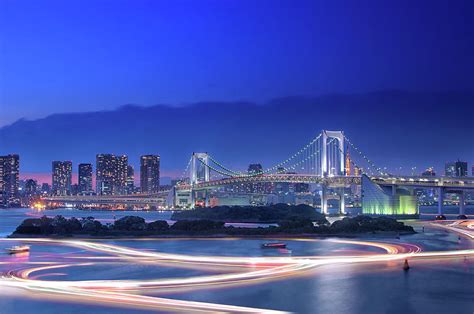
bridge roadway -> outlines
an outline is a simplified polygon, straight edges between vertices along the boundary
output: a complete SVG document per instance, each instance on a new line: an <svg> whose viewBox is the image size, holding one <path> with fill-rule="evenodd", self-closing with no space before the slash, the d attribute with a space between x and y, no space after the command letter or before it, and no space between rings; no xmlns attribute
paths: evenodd
<svg viewBox="0 0 474 314"><path fill-rule="evenodd" d="M154 195L137 194L131 195L87 195L65 196L55 196L43 197L42 201L49 203L59 203L82 204L91 204L108 205L112 204L135 205L154 205L159 206L163 205L169 191L163 191L158 194Z"/></svg>
<svg viewBox="0 0 474 314"><path fill-rule="evenodd" d="M192 186L188 184L176 186L177 190L204 190L212 188L216 188L228 185L246 183L294 183L323 184L329 187L348 187L352 185L361 185L361 176L342 176L322 177L318 175L292 174L271 174L269 175L262 175L247 177L233 177L216 180L212 180L205 182L201 182ZM389 186L400 186L418 188L441 188L457 190L474 189L474 177L432 177L410 176L368 176L372 181L380 185Z"/></svg>
<svg viewBox="0 0 474 314"><path fill-rule="evenodd" d="M352 185L360 185L362 180L362 176L345 176L323 177L316 175L294 174L273 174L248 177L235 177L198 183L191 187L191 185L180 185L176 186L176 191L200 191L209 189L222 187L228 185L246 183L307 183L320 184L327 188L335 188L348 187ZM458 193L461 191L474 189L474 177L422 177L400 176L372 176L370 178L373 182L383 186L396 186L414 188L435 188L439 189L441 195L450 192ZM146 195L142 194L126 195L62 196L53 196L41 198L44 202L51 203L92 204L108 204L141 205L150 205L161 206L165 204L169 191L163 191L156 195ZM439 212L442 213L442 206L443 198L440 198Z"/></svg>

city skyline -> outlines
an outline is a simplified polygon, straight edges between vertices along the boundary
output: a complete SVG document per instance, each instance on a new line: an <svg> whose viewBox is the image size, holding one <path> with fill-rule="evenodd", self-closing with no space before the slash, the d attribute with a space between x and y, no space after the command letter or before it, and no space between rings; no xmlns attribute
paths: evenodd
<svg viewBox="0 0 474 314"><path fill-rule="evenodd" d="M193 151L206 151L238 169L244 169L248 164L256 162L266 165L276 164L298 149L323 127L334 129L339 126L378 164L397 173L402 166L402 173L411 174L411 168L423 169L434 166L439 173L445 162L459 159L474 162L474 148L469 143L473 128L470 119L474 114L474 107L469 105L474 99L474 93L411 93L393 91L367 94L343 95L331 95L314 98L296 97L277 100L264 105L248 103L203 103L181 108L158 106L147 107L127 106L110 111L70 114L60 114L33 121L20 121L8 127L0 128L3 155L13 152L23 155L23 172L35 175L48 173L51 160L71 160L75 163L92 162L97 152L105 151L128 155L133 166L137 169L140 155L158 152L162 157L162 176L179 177ZM117 121L129 121L125 129ZM292 133L285 132L285 128L292 128ZM101 140L103 136L111 139L105 142ZM199 124L199 132L192 131ZM464 114L453 114L454 109ZM302 117L298 112L307 112ZM34 136L36 129L42 130Z"/></svg>

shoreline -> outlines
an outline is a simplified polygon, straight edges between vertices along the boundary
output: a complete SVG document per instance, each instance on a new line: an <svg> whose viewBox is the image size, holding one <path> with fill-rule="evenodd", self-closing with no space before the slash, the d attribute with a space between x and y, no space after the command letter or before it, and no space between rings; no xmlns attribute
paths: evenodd
<svg viewBox="0 0 474 314"><path fill-rule="evenodd" d="M195 239L222 239L226 238L230 239L234 238L257 239L289 239L287 240L298 238L304 239L319 238L328 238L335 237L352 238L365 237L369 236L382 238L387 237L404 236L416 234L417 232L404 231L400 232L392 231L379 231L377 232L349 233L312 234L307 233L295 234L279 234L257 235L241 235L237 234L233 235L225 234L215 234L211 235L207 234L174 234L152 235L81 235L77 234L67 235L51 235L45 236L41 235L19 234L12 234L6 237L10 239L22 239L29 238L33 239L38 238L63 239L116 239L134 239L138 240L143 239Z"/></svg>

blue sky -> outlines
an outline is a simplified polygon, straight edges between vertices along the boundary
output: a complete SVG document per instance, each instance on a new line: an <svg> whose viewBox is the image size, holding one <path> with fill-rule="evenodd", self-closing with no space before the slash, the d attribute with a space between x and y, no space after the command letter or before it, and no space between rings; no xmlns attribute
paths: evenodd
<svg viewBox="0 0 474 314"><path fill-rule="evenodd" d="M143 105L166 104L177 105L214 100L224 101L245 100L261 103L276 97L292 95L315 95L340 92L363 92L385 89L427 90L431 91L473 89L473 56L474 1L285 1L281 0L173 1L136 1L110 0L52 1L2 0L0 4L0 125L8 124L21 117L33 118L46 116L51 113L104 110L130 103Z"/></svg>
<svg viewBox="0 0 474 314"><path fill-rule="evenodd" d="M211 150L228 161L244 167L249 162L269 163L285 157L322 129L348 129L362 144L367 143L368 154L392 167L397 165L427 167L435 164L439 171L445 161L459 158L474 161L472 146L472 94L474 86L474 0L436 1L407 1L349 0L345 1L267 0L148 1L100 0L63 1L1 0L0 6L0 154L21 152L24 172L49 172L51 159L71 159L78 162L92 161L102 144L94 135L102 131L79 116L69 117L38 128L43 122L5 127L21 118L32 120L59 113L113 110L125 104L135 104L148 107L158 104L195 109L175 111L180 115L195 112L192 122L198 125L216 123L208 120L207 106L194 105L200 102L216 102L221 106L233 105L216 113L215 119L225 119L231 113L243 122L234 123L236 129L216 130L208 128L206 136L214 138L212 143L201 141L197 147L176 145L155 134L169 135L170 127L157 112L152 134L147 132L139 119L126 121L136 136L147 134L139 144L131 137L125 143L121 134L110 136L104 152L131 154L136 162L139 153L163 153L163 167L175 174L194 149ZM268 160L263 150L255 149L246 156L230 153L231 147L218 146L232 133L236 143L254 147L275 131L291 140L294 131L298 138L285 147L272 146ZM256 109L248 104L266 105L269 111L279 108L268 104L272 99L290 96L317 97L310 104L282 101L286 115L291 117L284 133L271 123L274 116L285 121L285 116ZM388 100L370 96L370 105L362 106L359 96L382 90L401 90L421 93ZM74 138L80 139L83 132L91 134L87 144L68 143L68 147L58 150L67 139L69 118L77 122ZM328 110L318 96L348 93L343 103ZM48 146L40 147L34 135L43 133L62 134ZM455 91L453 97L437 102L432 93ZM264 126L244 118L258 111ZM405 140L410 129L418 131L419 141ZM238 137L242 128L249 129L255 140ZM195 131L188 125L179 132L182 140ZM302 126L300 120L308 121L308 115L320 116L314 124ZM391 116L390 131L386 131L384 110ZM386 142L386 153L380 155L376 143ZM430 145L430 156L426 155L419 145ZM390 140L397 143L397 149L389 148ZM178 117L170 116L169 121L180 121ZM372 121L359 122L370 116ZM384 107L386 103L399 108ZM438 155L440 148L447 152Z"/></svg>

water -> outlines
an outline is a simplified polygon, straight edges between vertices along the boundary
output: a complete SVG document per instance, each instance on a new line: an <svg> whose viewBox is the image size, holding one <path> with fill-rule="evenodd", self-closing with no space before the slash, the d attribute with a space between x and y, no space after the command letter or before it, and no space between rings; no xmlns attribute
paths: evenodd
<svg viewBox="0 0 474 314"><path fill-rule="evenodd" d="M237 285L207 286L190 290L182 288L173 291L147 292L147 295L164 298L222 304L305 313L474 313L474 264L472 259L453 259L419 260L410 262L412 268L407 273L403 272L401 261L320 266L298 275L271 281L265 280ZM0 253L0 269L3 274L9 271L19 272L39 265L33 263L69 263L77 266L33 272L29 277L37 280L107 280L178 278L226 274L230 269L198 267L187 267L176 262L155 264L117 258L107 259L112 255L102 252L90 251L83 248L51 243L32 244L31 253L24 256L12 256ZM383 254L383 249L347 243L337 243L324 239L316 241L285 240L290 250L263 250L259 247L268 239L230 239L132 239L96 240L97 243L117 245L121 247L135 248L141 252L159 252L191 256L268 257L344 255ZM113 307L112 304L88 301L49 299L28 290L0 288L0 313L146 313L151 311L135 305L130 308ZM459 240L456 234L432 227L424 221L409 222L418 230L425 225L425 232L407 236L403 236L401 240L364 237L363 241L386 241L400 245L408 243L420 246L425 251L447 251L474 248L473 242L463 238ZM60 214L66 217L82 217L93 216L104 221L109 221L130 214L142 216L147 220L169 219L171 213L147 212L86 212L74 210L55 210L52 215ZM23 219L44 214L28 209L0 210L0 231L2 235L10 234ZM0 241L0 250L15 243ZM80 266L81 261L89 264Z"/></svg>

